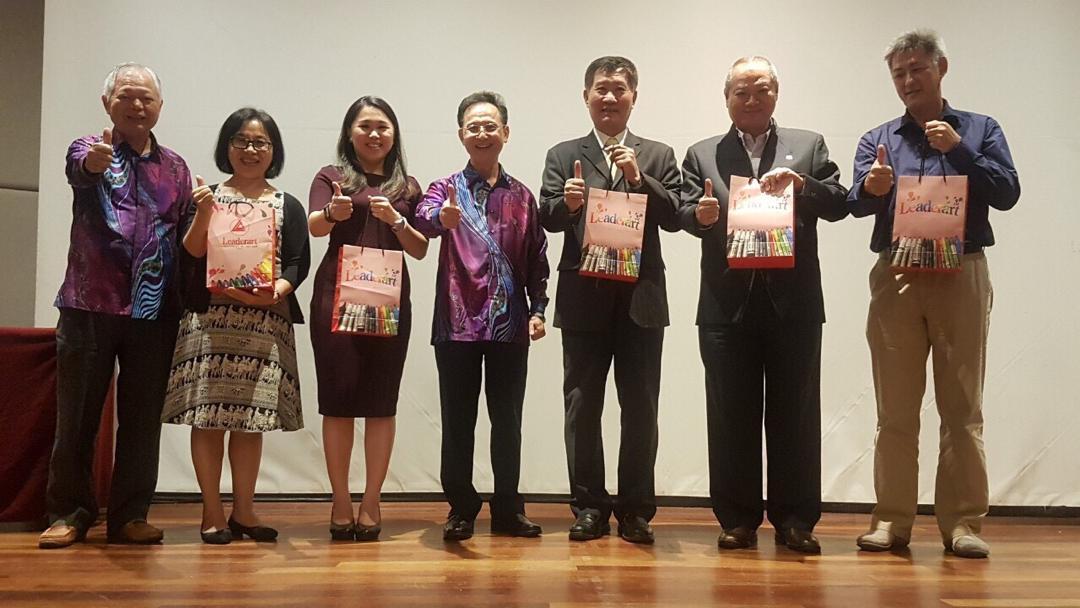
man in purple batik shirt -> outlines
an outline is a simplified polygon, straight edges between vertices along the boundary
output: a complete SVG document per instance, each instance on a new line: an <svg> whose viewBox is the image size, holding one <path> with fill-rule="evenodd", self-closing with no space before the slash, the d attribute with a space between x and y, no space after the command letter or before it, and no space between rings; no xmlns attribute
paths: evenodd
<svg viewBox="0 0 1080 608"><path fill-rule="evenodd" d="M451 509L443 531L444 540L458 541L470 538L482 502L472 482L474 436L482 369L491 428L491 458L496 489L491 501L492 532L521 537L539 537L542 529L524 515L524 502L518 491L520 468L521 427L529 342L544 337L549 269L546 257L547 241L539 220L537 203L527 187L503 171L498 157L509 136L506 102L496 93L484 91L467 96L458 107L459 136L471 159L464 170L432 183L416 211L416 227L429 238L441 237L432 337L439 374L442 426L441 481Z"/></svg>
<svg viewBox="0 0 1080 608"><path fill-rule="evenodd" d="M157 122L162 105L160 81L150 68L136 64L121 64L108 75L101 100L113 125L101 134L79 138L68 148L66 173L73 192L73 218L66 276L54 303L61 312L57 327L57 425L48 481L47 506L51 526L39 538L40 548L60 548L82 540L95 520L98 509L92 487L93 450L103 405L117 360L120 368L117 383L117 429L114 467L108 506L107 535L109 542L145 544L161 542L162 532L145 521L157 481L160 417L177 327L180 302L176 282L178 226L191 201L191 177L184 160L174 152L158 144L151 131Z"/></svg>

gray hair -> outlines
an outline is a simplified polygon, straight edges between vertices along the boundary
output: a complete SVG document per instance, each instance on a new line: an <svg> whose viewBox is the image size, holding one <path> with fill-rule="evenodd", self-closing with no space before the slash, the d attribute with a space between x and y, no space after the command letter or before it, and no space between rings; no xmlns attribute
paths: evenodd
<svg viewBox="0 0 1080 608"><path fill-rule="evenodd" d="M724 96L726 99L730 91L733 78L735 71L739 66L750 63L763 63L767 66L769 75L773 85L774 90L778 90L779 84L777 71L774 65L767 57L755 55L739 57L731 66L726 77L724 87Z"/></svg>
<svg viewBox="0 0 1080 608"><path fill-rule="evenodd" d="M142 64L131 62L125 62L114 67L107 76L104 81L103 90L103 94L106 98L110 97L114 91L117 78L123 73L131 71L139 71L144 72L151 77L158 91L160 97L162 89L160 80L156 73L149 67Z"/></svg>
<svg viewBox="0 0 1080 608"><path fill-rule="evenodd" d="M944 42L935 30L922 28L906 32L897 37L888 47L884 56L886 62L891 68L892 60L897 54L913 51L923 51L934 62L947 56Z"/></svg>

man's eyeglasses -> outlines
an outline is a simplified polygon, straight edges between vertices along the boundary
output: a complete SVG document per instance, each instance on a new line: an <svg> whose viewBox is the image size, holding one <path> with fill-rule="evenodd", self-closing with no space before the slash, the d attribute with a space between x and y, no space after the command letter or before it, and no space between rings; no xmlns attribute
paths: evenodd
<svg viewBox="0 0 1080 608"><path fill-rule="evenodd" d="M250 146L256 151L260 152L269 150L273 144L269 141L260 139L250 140L241 136L235 136L229 139L230 147L240 150L245 150Z"/></svg>
<svg viewBox="0 0 1080 608"><path fill-rule="evenodd" d="M465 126L463 130L472 135L478 135L482 133L493 134L499 131L500 127L497 123L472 123Z"/></svg>

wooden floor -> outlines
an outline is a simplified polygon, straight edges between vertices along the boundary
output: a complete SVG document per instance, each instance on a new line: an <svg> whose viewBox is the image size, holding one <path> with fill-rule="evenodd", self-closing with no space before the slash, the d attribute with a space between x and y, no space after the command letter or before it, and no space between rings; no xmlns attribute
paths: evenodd
<svg viewBox="0 0 1080 608"><path fill-rule="evenodd" d="M537 540L489 536L485 510L472 541L446 545L440 537L445 504L388 503L383 506L384 539L376 543L330 543L326 529L329 507L326 503L272 503L259 505L262 518L282 531L277 544L234 543L225 547L203 545L198 537L199 505L155 505L150 520L166 530L166 544L152 547L106 546L103 527L93 528L86 544L50 552L36 549L36 533L0 533L0 606L305 606L621 606L827 606L1080 607L1080 524L1077 520L990 518L983 533L993 546L989 560L964 560L944 553L932 519L920 517L910 551L900 554L857 553L854 540L868 522L867 516L826 514L816 531L823 544L822 556L804 556L773 546L771 530L762 527L758 550L719 552L714 543L719 529L708 509L662 508L653 522L658 542L652 547L631 545L613 537L587 543L570 543L566 533L570 518L566 505L529 505L529 515L544 526L546 535Z"/></svg>

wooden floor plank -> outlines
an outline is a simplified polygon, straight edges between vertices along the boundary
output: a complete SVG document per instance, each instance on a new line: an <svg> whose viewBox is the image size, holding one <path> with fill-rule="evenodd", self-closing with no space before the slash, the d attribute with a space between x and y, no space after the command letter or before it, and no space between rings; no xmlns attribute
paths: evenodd
<svg viewBox="0 0 1080 608"><path fill-rule="evenodd" d="M816 531L823 544L822 556L805 556L774 546L771 529L761 528L758 550L721 552L714 546L719 529L708 509L662 508L654 521L658 541L652 546L630 545L613 536L587 543L570 543L566 534L571 518L565 505L529 505L530 516L544 526L546 534L537 540L490 536L486 514L477 523L477 536L460 544L444 544L440 533L446 505L429 503L387 503L383 505L384 531L380 543L333 543L328 537L326 503L260 503L261 517L282 532L275 545L246 541L224 546L203 545L198 536L199 505L154 505L150 519L166 531L166 544L152 547L107 546L100 526L92 530L87 543L63 550L38 551L35 533L0 533L0 606L262 606L526 606L566 608L604 606L781 606L810 608L828 606L950 606L960 608L1080 606L1080 520L989 518L983 530L993 549L989 560L966 560L944 553L932 518L919 517L909 552L869 554L857 552L853 541L867 523L866 515L826 514Z"/></svg>

